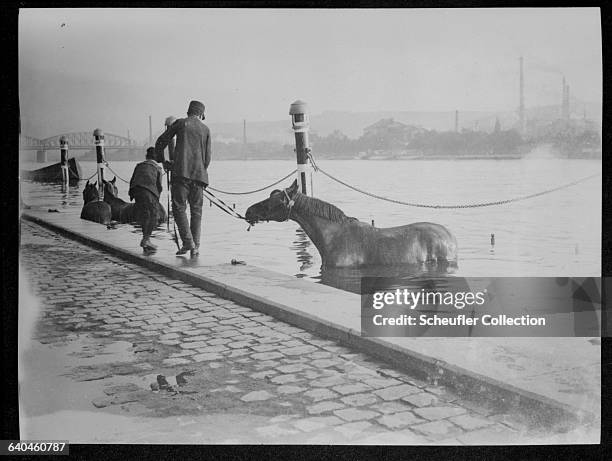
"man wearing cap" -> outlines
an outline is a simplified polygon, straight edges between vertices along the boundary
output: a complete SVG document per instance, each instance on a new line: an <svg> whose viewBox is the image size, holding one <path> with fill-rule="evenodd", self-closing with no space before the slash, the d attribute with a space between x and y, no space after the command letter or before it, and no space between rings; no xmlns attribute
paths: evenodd
<svg viewBox="0 0 612 461"><path fill-rule="evenodd" d="M130 199L135 201L135 215L140 223L142 228L143 236L140 246L147 252L156 252L156 246L149 240L158 222L158 217L159 197L162 190L162 169L155 160L156 153L154 147L149 147L146 152L146 160L136 165L130 181L129 194Z"/></svg>
<svg viewBox="0 0 612 461"><path fill-rule="evenodd" d="M196 257L199 253L201 221L202 217L203 189L208 186L208 178L207 169L211 160L211 137L209 129L203 122L204 118L205 105L198 101L191 101L188 108L187 117L174 121L157 140L155 146L157 158L164 158L164 150L176 135L176 144L169 162L165 162L166 168L172 171L171 185L173 215L182 241L182 246L176 255L183 255L190 251L191 257ZM187 203L190 209L190 220L186 213Z"/></svg>

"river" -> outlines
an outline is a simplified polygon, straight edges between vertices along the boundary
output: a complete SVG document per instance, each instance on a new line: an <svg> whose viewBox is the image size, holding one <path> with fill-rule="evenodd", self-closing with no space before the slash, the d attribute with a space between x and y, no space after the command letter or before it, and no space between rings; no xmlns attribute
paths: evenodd
<svg viewBox="0 0 612 461"><path fill-rule="evenodd" d="M448 210L409 207L365 196L331 180L320 173L313 173L314 196L334 204L347 214L366 222L374 220L376 227L389 227L421 221L429 221L444 225L456 236L459 248L459 265L455 276L600 276L601 253L601 175L579 184L528 200L497 206ZM377 195L397 200L430 204L466 204L503 200L535 193L565 184L601 171L601 161L528 157L518 160L320 160L319 167L342 180ZM315 247L294 222L259 223L248 232L246 223L231 217L205 202L202 236L202 257L213 263L221 263L236 259L271 270L356 291L362 270L321 272L321 259ZM264 161L213 161L209 170L211 186L226 191L248 191L267 185L284 176L296 167L293 161L268 160ZM84 181L66 191L58 184L47 184L22 181L23 200L30 205L62 209L82 206L81 193ZM243 214L248 206L267 197L271 189L251 195L217 195ZM165 225L156 230L154 238L161 251L176 251ZM129 180L136 162L110 160L110 166L122 179ZM81 166L85 178L95 173L96 163L82 161ZM126 201L128 185L118 178L119 196ZM20 166L25 169L39 168L46 165L25 163ZM167 193L165 186L160 202L167 206ZM104 177L111 180L114 174L107 169ZM491 234L495 234L495 245L491 246ZM292 178L281 184L289 187Z"/></svg>

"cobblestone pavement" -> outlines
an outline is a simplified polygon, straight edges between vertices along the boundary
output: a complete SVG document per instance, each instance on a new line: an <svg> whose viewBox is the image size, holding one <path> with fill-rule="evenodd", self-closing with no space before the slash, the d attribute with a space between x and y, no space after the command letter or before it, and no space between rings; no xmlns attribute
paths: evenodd
<svg viewBox="0 0 612 461"><path fill-rule="evenodd" d="M245 435L227 438L234 443L318 443L427 444L517 443L529 431L534 435L526 420L516 415L500 414L494 409L460 399L447 389L400 372L377 360L195 287L169 278L72 241L27 221L21 221L21 261L43 306L33 334L35 340L50 347L72 341L84 335L95 341L74 351L77 358L102 358L86 365L75 363L68 374L76 382L99 381L101 390L91 400L91 410L155 418L173 415L256 415L265 417ZM129 345L122 360L105 361L100 351L114 341ZM170 386L157 389L157 375L166 376Z"/></svg>

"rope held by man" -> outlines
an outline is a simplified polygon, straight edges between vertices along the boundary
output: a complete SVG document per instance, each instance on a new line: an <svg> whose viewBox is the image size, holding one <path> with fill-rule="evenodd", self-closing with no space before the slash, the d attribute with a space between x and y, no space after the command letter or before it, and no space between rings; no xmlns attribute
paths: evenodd
<svg viewBox="0 0 612 461"><path fill-rule="evenodd" d="M208 190L210 187L203 189L204 194L210 202L216 206L229 215L238 219L244 220L245 218L231 207L224 202L219 198L214 195L213 193Z"/></svg>

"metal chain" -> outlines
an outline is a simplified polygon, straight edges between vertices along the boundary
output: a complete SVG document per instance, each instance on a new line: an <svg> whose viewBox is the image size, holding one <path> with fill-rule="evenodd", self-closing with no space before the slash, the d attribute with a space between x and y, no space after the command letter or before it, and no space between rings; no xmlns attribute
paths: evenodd
<svg viewBox="0 0 612 461"><path fill-rule="evenodd" d="M108 162L105 162L105 164L111 172L113 172L114 175L122 181L127 184L129 184L129 181L127 181L119 176L110 166Z"/></svg>
<svg viewBox="0 0 612 461"><path fill-rule="evenodd" d="M271 184L256 190L244 192L230 192L217 189L210 186L207 188L216 192L231 195L247 195L263 191L280 183L288 178L298 170L294 170L277 181Z"/></svg>
<svg viewBox="0 0 612 461"><path fill-rule="evenodd" d="M87 180L88 181L94 177L95 175L96 177L97 171L93 173Z"/></svg>
<svg viewBox="0 0 612 461"><path fill-rule="evenodd" d="M406 202L392 199L374 194L360 189L336 178L319 167L315 171L319 171L331 179L355 191L374 198L402 205L414 207L442 209L455 209L474 208L500 205L525 200L543 195L567 188L595 177L601 175L600 172L560 186L536 193L524 196L503 200L489 202L457 205L437 205Z"/></svg>

